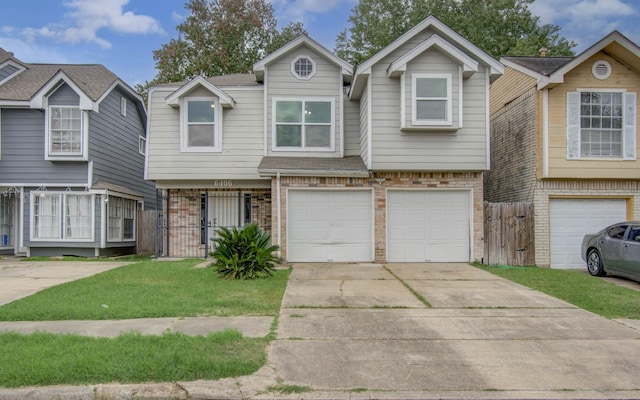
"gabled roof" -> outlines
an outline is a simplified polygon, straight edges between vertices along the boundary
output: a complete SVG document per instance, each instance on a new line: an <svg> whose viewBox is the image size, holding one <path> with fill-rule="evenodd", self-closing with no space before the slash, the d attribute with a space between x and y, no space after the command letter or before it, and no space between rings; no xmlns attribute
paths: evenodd
<svg viewBox="0 0 640 400"><path fill-rule="evenodd" d="M142 97L113 73L102 65L98 64L33 64L21 62L4 50L0 49L0 61L4 56L5 60L13 60L26 68L20 73L14 75L9 79L0 84L0 105L22 107L42 108L44 96L63 82L71 86L81 98L81 106L85 109L97 110L100 103L114 87L119 87L140 103L140 109L144 111Z"/></svg>
<svg viewBox="0 0 640 400"><path fill-rule="evenodd" d="M224 107L228 107L233 108L235 105L235 100L221 89L216 86L208 80L201 76L199 76L184 84L164 99L170 106L175 107L180 105L180 99L186 95L195 88L199 86L204 88L220 99L220 103Z"/></svg>
<svg viewBox="0 0 640 400"><path fill-rule="evenodd" d="M296 49L305 45L309 47L324 58L341 69L343 78L346 82L350 82L353 74L353 69L352 65L338 57L330 51L320 44L306 35L301 35L267 56L253 65L253 70L259 82L262 82L264 78L264 71L266 66L283 56Z"/></svg>
<svg viewBox="0 0 640 400"><path fill-rule="evenodd" d="M569 72L597 53L601 51L615 58L624 64L640 72L640 48L633 42L617 31L614 31L575 57L503 57L499 60L506 65L538 80L538 89L542 89L551 85L551 87L564 82L564 76Z"/></svg>
<svg viewBox="0 0 640 400"><path fill-rule="evenodd" d="M407 64L412 60L424 52L432 47L435 47L446 53L451 57L458 61L464 68L464 73L465 77L469 77L473 73L478 71L479 63L455 47L438 35L434 34L407 53L395 61L391 63L387 71L389 77L395 76L399 76L401 72L405 72Z"/></svg>
<svg viewBox="0 0 640 400"><path fill-rule="evenodd" d="M456 32L431 14L429 17L428 17L358 66L355 72L350 96L355 99L359 98L366 85L366 78L371 72L371 67L379 62L419 33L427 29L431 29L445 41L449 43L450 48L456 48L461 52L474 59L486 66L490 69L490 77L492 81L503 74L504 66L498 61ZM418 45L423 46L424 42Z"/></svg>

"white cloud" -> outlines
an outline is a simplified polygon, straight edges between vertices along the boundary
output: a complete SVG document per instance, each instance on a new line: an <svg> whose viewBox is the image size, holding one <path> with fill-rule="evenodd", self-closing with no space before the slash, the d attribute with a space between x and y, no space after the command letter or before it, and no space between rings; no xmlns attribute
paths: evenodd
<svg viewBox="0 0 640 400"><path fill-rule="evenodd" d="M23 61L33 63L56 63L63 64L72 62L70 61L65 53L57 51L49 46L36 44L19 39L14 38L0 37L0 47L4 48L5 50L13 52L16 58Z"/></svg>
<svg viewBox="0 0 640 400"><path fill-rule="evenodd" d="M539 16L543 23L559 24L559 22L568 20L572 23L589 23L595 20L604 20L610 18L621 17L633 15L635 11L632 7L620 0L563 0L561 3L556 0L537 0L529 6L533 14Z"/></svg>
<svg viewBox="0 0 640 400"><path fill-rule="evenodd" d="M281 0L270 0L279 18L288 21L300 21L304 22L316 14L326 14L328 13L337 7L349 3L355 5L358 0Z"/></svg>
<svg viewBox="0 0 640 400"><path fill-rule="evenodd" d="M103 48L110 48L112 43L97 34L100 30L107 29L118 33L135 34L164 33L158 21L150 16L137 14L123 9L129 2L129 0L71 0L62 4L72 10L64 16L72 22L68 24L58 23L39 28L27 27L19 31L25 40L31 43L38 38L47 38L56 41L75 44L83 42L94 43Z"/></svg>
<svg viewBox="0 0 640 400"><path fill-rule="evenodd" d="M570 40L575 42L579 45L575 50L579 52L614 30L619 29L623 26L629 28L628 20L639 12L630 5L629 1L617 0L564 0L560 2L556 0L537 0L529 6L533 14L539 16L543 24L553 24L562 27L560 34Z"/></svg>

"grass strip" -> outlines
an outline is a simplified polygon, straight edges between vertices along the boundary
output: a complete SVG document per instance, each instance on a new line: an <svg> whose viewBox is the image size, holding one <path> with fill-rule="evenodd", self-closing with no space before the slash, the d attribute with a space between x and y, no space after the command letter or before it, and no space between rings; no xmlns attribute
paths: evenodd
<svg viewBox="0 0 640 400"><path fill-rule="evenodd" d="M210 380L252 374L266 363L267 338L244 338L236 330L227 330L206 336L188 336L181 334L165 334L161 336L145 336L135 333L125 334L113 339L84 337L75 335L56 335L45 333L36 333L28 335L9 333L0 334L0 386L9 388L34 385L39 386L65 384L77 385L115 382L122 383L191 381L201 379Z"/></svg>
<svg viewBox="0 0 640 400"><path fill-rule="evenodd" d="M35 294L0 307L0 321L94 320L170 317L221 316L277 316L290 270L277 270L272 277L245 281L233 281L220 279L212 268L192 268L203 260L192 259L172 262L150 260L124 266L82 279L49 288ZM55 269L55 262L50 268Z"/></svg>
<svg viewBox="0 0 640 400"><path fill-rule="evenodd" d="M515 282L558 298L579 307L605 317L610 318L640 319L640 292L613 284L604 280L590 276L581 271L561 270L531 267L483 266L473 264L492 273Z"/></svg>

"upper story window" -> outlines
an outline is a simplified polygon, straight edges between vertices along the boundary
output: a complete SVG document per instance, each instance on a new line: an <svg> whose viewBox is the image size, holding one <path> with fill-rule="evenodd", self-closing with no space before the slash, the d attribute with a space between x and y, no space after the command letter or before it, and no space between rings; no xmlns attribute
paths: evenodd
<svg viewBox="0 0 640 400"><path fill-rule="evenodd" d="M298 56L292 63L292 73L299 79L303 79L307 80L311 78L315 73L315 63L310 57L304 56Z"/></svg>
<svg viewBox="0 0 640 400"><path fill-rule="evenodd" d="M601 92L581 92L580 97L580 128L581 132L580 139L581 157L603 157L618 158L622 157L623 141L623 93Z"/></svg>
<svg viewBox="0 0 640 400"><path fill-rule="evenodd" d="M47 141L47 156L53 159L75 159L84 157L84 152L86 136L83 113L78 106L51 106L48 108Z"/></svg>
<svg viewBox="0 0 640 400"><path fill-rule="evenodd" d="M326 150L331 149L334 129L334 99L273 99L273 132L275 132L274 148L289 150Z"/></svg>
<svg viewBox="0 0 640 400"><path fill-rule="evenodd" d="M139 136L139 154L145 156L146 156L146 138L142 136Z"/></svg>
<svg viewBox="0 0 640 400"><path fill-rule="evenodd" d="M120 104L120 114L124 117L126 117L127 107L127 101L125 97L121 97Z"/></svg>
<svg viewBox="0 0 640 400"><path fill-rule="evenodd" d="M452 125L452 76L449 74L412 74L412 123L415 125Z"/></svg>
<svg viewBox="0 0 640 400"><path fill-rule="evenodd" d="M632 160L636 160L636 93L628 92L618 89L579 89L579 91L567 93L567 159L592 158L606 158Z"/></svg>
<svg viewBox="0 0 640 400"><path fill-rule="evenodd" d="M217 98L185 98L183 103L182 112L183 123L182 130L182 151L189 152L216 152L221 151L219 120L218 111L219 107Z"/></svg>

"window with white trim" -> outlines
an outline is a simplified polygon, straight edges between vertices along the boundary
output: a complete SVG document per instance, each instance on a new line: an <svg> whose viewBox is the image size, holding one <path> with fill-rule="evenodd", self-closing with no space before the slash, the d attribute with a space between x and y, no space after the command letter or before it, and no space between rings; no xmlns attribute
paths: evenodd
<svg viewBox="0 0 640 400"><path fill-rule="evenodd" d="M334 99L273 99L273 130L275 134L274 148L287 149L330 149L332 145L332 137L334 130Z"/></svg>
<svg viewBox="0 0 640 400"><path fill-rule="evenodd" d="M108 207L108 241L128 241L135 240L135 232L137 208L137 201L135 200L112 196L109 196Z"/></svg>
<svg viewBox="0 0 640 400"><path fill-rule="evenodd" d="M31 192L31 207L32 227L31 236L32 240L79 241L93 241L94 221L94 214L93 195L89 194L61 193L47 193Z"/></svg>
<svg viewBox="0 0 640 400"><path fill-rule="evenodd" d="M52 156L82 156L84 147L83 138L83 114L79 107L75 106L50 106L48 109L48 153Z"/></svg>
<svg viewBox="0 0 640 400"><path fill-rule="evenodd" d="M452 125L452 78L451 74L412 74L412 123L415 125Z"/></svg>
<svg viewBox="0 0 640 400"><path fill-rule="evenodd" d="M292 73L296 78L301 79L307 80L311 78L316 73L315 67L315 63L310 57L304 56L298 56L293 60L291 67Z"/></svg>
<svg viewBox="0 0 640 400"><path fill-rule="evenodd" d="M582 90L578 92L568 92L567 97L567 159L588 158L602 158L635 159L636 155L635 145L636 141L636 118L635 114L636 94L617 90Z"/></svg>
<svg viewBox="0 0 640 400"><path fill-rule="evenodd" d="M127 101L125 97L121 97L120 106L120 114L124 117L126 117L127 107Z"/></svg>
<svg viewBox="0 0 640 400"><path fill-rule="evenodd" d="M146 138L142 136L139 136L139 154L144 155L146 155Z"/></svg>
<svg viewBox="0 0 640 400"><path fill-rule="evenodd" d="M183 121L182 132L182 151L221 151L220 139L219 118L217 114L219 107L219 103L217 98L185 98L181 109Z"/></svg>

